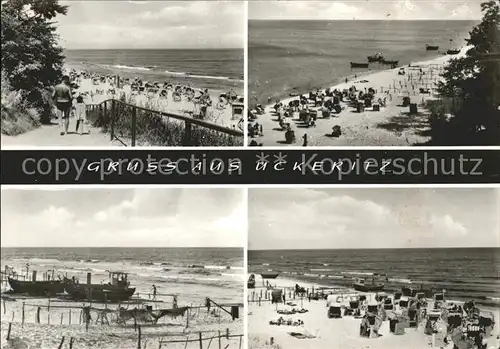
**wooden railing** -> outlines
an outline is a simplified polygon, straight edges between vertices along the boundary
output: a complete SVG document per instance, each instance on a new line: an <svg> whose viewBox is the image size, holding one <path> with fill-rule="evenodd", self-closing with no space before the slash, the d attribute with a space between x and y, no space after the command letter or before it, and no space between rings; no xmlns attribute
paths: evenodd
<svg viewBox="0 0 500 349"><path fill-rule="evenodd" d="M194 116L153 110L128 103L115 99L109 99L97 104L87 104L87 117L95 127L99 127L110 134L110 141L117 140L126 146L134 147L137 143L149 145L180 146L242 146L244 134L242 130L226 127L199 119Z"/></svg>

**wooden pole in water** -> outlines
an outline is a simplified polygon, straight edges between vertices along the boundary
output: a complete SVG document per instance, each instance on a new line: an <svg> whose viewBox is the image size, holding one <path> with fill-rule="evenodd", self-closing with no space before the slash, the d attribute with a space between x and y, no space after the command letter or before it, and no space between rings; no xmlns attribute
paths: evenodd
<svg viewBox="0 0 500 349"><path fill-rule="evenodd" d="M14 321L15 316L15 312L13 310L12 313L12 320L10 321Z"/></svg>
<svg viewBox="0 0 500 349"><path fill-rule="evenodd" d="M203 349L202 334L203 333L199 332L199 345L200 349Z"/></svg>
<svg viewBox="0 0 500 349"><path fill-rule="evenodd" d="M63 317L64 313L61 313L60 322L61 326L63 323Z"/></svg>
<svg viewBox="0 0 500 349"><path fill-rule="evenodd" d="M239 343L239 349L241 349L242 345L242 336L238 337L240 338Z"/></svg>
<svg viewBox="0 0 500 349"><path fill-rule="evenodd" d="M39 307L38 306L36 314L36 318L35 319L37 324L41 323L40 322L40 314L41 308Z"/></svg>
<svg viewBox="0 0 500 349"><path fill-rule="evenodd" d="M75 340L75 338L71 337L70 340L69 348L72 349L73 348L73 344Z"/></svg>
<svg viewBox="0 0 500 349"><path fill-rule="evenodd" d="M219 330L218 332L218 345L219 349L221 349L221 334Z"/></svg>
<svg viewBox="0 0 500 349"><path fill-rule="evenodd" d="M185 344L184 349L186 349L189 339L189 335L188 337L187 335Z"/></svg>
<svg viewBox="0 0 500 349"><path fill-rule="evenodd" d="M7 341L10 340L11 327L12 323L9 323L7 337L6 336Z"/></svg>
<svg viewBox="0 0 500 349"><path fill-rule="evenodd" d="M72 318L71 307L69 310L69 325L71 325Z"/></svg>
<svg viewBox="0 0 500 349"><path fill-rule="evenodd" d="M23 302L22 307L22 328L24 327L25 317L25 302Z"/></svg>

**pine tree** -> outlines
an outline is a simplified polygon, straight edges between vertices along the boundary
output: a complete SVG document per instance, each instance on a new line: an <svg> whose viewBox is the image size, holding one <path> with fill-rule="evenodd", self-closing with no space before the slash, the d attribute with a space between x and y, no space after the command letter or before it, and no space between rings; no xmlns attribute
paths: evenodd
<svg viewBox="0 0 500 349"><path fill-rule="evenodd" d="M441 140L434 140L438 143L445 143L449 145L459 145L463 144L478 145L496 145L500 144L500 78L500 6L498 1L494 0L480 4L483 15L481 23L474 27L471 32L467 44L470 48L464 57L451 60L443 72L444 82L440 83L438 88L441 95L446 97L457 98L462 101L461 106L449 123L442 131L440 136Z"/></svg>
<svg viewBox="0 0 500 349"><path fill-rule="evenodd" d="M41 112L42 122L50 121L50 101L49 94L46 88L55 84L61 79L64 56L63 50L59 45L55 25L51 20L58 14L66 14L67 7L58 4L58 0L8 0L1 3L1 62L2 70L7 78L12 89L22 92L27 102Z"/></svg>

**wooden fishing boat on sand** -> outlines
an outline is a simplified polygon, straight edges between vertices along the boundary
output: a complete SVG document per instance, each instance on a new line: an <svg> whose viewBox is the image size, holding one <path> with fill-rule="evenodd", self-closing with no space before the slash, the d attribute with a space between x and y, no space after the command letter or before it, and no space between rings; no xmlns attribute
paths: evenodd
<svg viewBox="0 0 500 349"><path fill-rule="evenodd" d="M129 287L130 283L127 278L127 274L120 272L110 272L110 282L107 284L81 284L76 281L77 280L65 278L64 283L64 289L73 300L82 300L98 302L106 302L115 303L129 300L135 292L136 289Z"/></svg>
<svg viewBox="0 0 500 349"><path fill-rule="evenodd" d="M459 53L460 53L460 49L449 49L448 51L447 49L447 54L450 55L455 55Z"/></svg>
<svg viewBox="0 0 500 349"><path fill-rule="evenodd" d="M279 275L281 273L277 272L265 272L260 274L263 279L276 279Z"/></svg>
<svg viewBox="0 0 500 349"><path fill-rule="evenodd" d="M369 67L369 63L362 63L350 62L350 65L351 69L354 68L367 68Z"/></svg>
<svg viewBox="0 0 500 349"><path fill-rule="evenodd" d="M437 51L439 48L439 46L427 45L426 46L426 50L429 51Z"/></svg>
<svg viewBox="0 0 500 349"><path fill-rule="evenodd" d="M64 285L61 281L57 280L43 281L23 281L8 277L8 282L13 292L17 294L27 294L31 296L55 296L53 295L64 293Z"/></svg>
<svg viewBox="0 0 500 349"><path fill-rule="evenodd" d="M363 292L373 292L382 291L384 288L384 283L378 282L376 282L372 279L371 283L365 283L367 282L363 279L358 279L357 281L353 283L353 288L358 291Z"/></svg>

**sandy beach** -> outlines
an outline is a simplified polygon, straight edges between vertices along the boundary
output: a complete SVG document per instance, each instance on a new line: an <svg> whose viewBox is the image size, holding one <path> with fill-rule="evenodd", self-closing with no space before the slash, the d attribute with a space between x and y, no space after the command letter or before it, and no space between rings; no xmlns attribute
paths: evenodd
<svg viewBox="0 0 500 349"><path fill-rule="evenodd" d="M174 100L173 94L173 90L167 90L165 96L160 96L159 91L156 93L146 91L138 92L132 91L131 84L126 82L119 88L114 87L111 80L97 82L90 78L79 78L78 81L79 88L75 91L75 95L82 94L86 94L85 104L98 104L105 100L115 98L124 100L129 103L137 105L146 108L166 112L170 112L185 115L189 115L193 113L199 112L198 107L193 101L188 100L185 96L181 96L181 100ZM237 127L240 118L233 118L231 103L217 103L221 92L213 90L208 93L214 104L207 108L207 116L205 120L223 126L231 128ZM202 90L194 88L197 92ZM77 74L82 72L76 72Z"/></svg>
<svg viewBox="0 0 500 349"><path fill-rule="evenodd" d="M441 318L436 322L437 333L433 336L424 333L426 323L425 319L419 320L418 327L411 328L405 327L402 333L396 334L390 332L390 323L388 319L394 316L401 316L404 310L397 305L391 310L385 310L385 318L378 331L378 337L366 338L360 336L360 325L362 321L359 316L345 315L340 318L327 318L327 300L314 300L293 295L293 285L298 284L312 292L313 289L318 290L318 285L308 284L292 279L283 279L269 280L272 285L284 290L287 305L282 303L272 304L270 300L272 291L258 286L262 284L260 277L256 277L256 289L249 289L249 348L333 348L350 349L369 348L378 349L397 348L420 349L432 347L453 349L452 341L448 335L448 344L444 344L444 334L446 330L446 324ZM367 303L375 301L376 293L368 293L358 292L348 288L328 288L323 291L330 294L344 306L348 306L350 297L366 296ZM496 349L500 346L498 322L487 339L487 348ZM269 321L277 321L281 316L286 321L298 324L301 320L302 325L270 325ZM292 311L306 308L307 312L287 315L278 314L278 311ZM434 306L434 300L427 299L427 314L431 313ZM495 315L496 320L500 314L500 309L490 309L481 307L481 311L492 311ZM293 332L303 334L300 339L289 334ZM447 300L445 305L464 303ZM393 298L394 294L387 293L388 298ZM365 311L361 309L361 317ZM263 298L259 301L261 293ZM252 293L254 298L252 303Z"/></svg>
<svg viewBox="0 0 500 349"><path fill-rule="evenodd" d="M266 146L286 145L297 146L304 145L304 136L307 135L307 146L401 146L421 144L429 140L429 126L427 120L429 112L423 108L426 101L435 97L435 85L444 66L450 59L465 55L467 48L463 48L457 55L443 55L431 60L411 63L411 65L377 72L353 71L357 77L330 87L329 91L336 90L341 92L353 87L356 93L365 92L371 88L374 92L373 104L379 102L380 111L374 111L372 105L359 111L350 104L348 98L340 102L341 109L340 113L329 113L328 118L323 118L322 106L309 99L307 109L318 113L314 126L307 126L300 118L298 109L286 111L290 102L299 100L299 95L278 101L285 107L275 109L276 101L272 101L269 105L263 107L263 111L253 110L256 119L249 122L249 129L254 128L254 132L250 131L249 141ZM295 143L287 143L285 139L285 127L280 127L280 121L285 115L285 111L292 115L282 121L288 125L295 134ZM409 97L411 103L417 104L418 112L410 113L409 106L402 106L404 97ZM333 126L340 126L341 135L332 135ZM312 91L320 94L327 89ZM400 72L404 71L404 76Z"/></svg>

